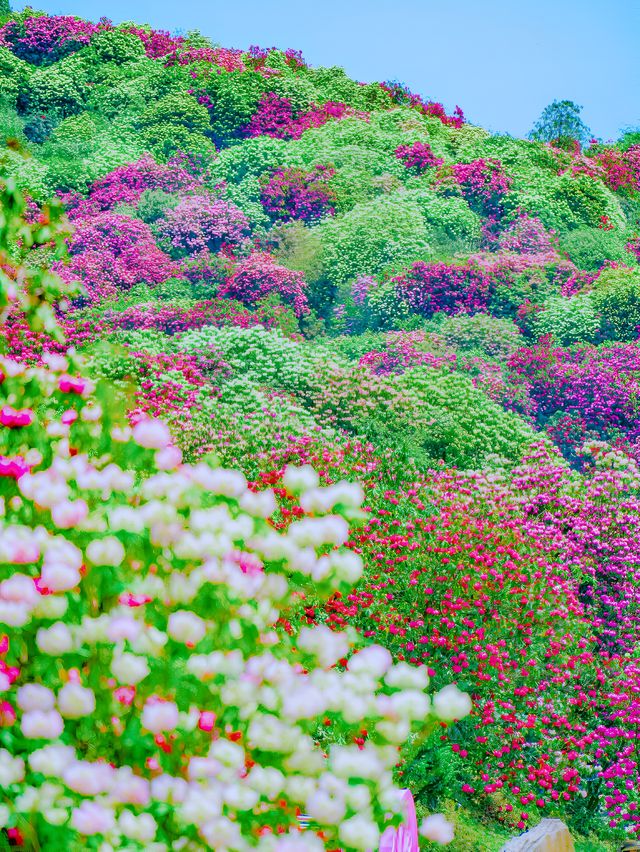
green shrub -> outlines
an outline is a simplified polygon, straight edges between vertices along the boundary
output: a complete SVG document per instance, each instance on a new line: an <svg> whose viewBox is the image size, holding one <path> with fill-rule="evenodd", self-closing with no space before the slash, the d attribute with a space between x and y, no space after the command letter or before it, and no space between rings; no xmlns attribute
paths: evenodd
<svg viewBox="0 0 640 852"><path fill-rule="evenodd" d="M36 69L25 84L19 103L24 112L54 112L65 118L80 112L85 108L87 75L84 65L75 57L70 57L50 66Z"/></svg>
<svg viewBox="0 0 640 852"><path fill-rule="evenodd" d="M141 220L151 225L162 218L167 211L176 207L179 202L179 196L159 190L148 189L143 192L138 201L135 213Z"/></svg>
<svg viewBox="0 0 640 852"><path fill-rule="evenodd" d="M416 202L424 218L434 249L443 255L451 255L457 252L470 252L480 247L482 219L471 210L467 202L461 197L444 198L429 190L410 190L406 196Z"/></svg>
<svg viewBox="0 0 640 852"><path fill-rule="evenodd" d="M290 149L290 145L283 140L262 136L244 140L221 151L211 168L211 178L214 182L223 180L229 183L240 183L244 178L249 176L257 178L266 171L273 169L283 164Z"/></svg>
<svg viewBox="0 0 640 852"><path fill-rule="evenodd" d="M433 327L449 346L462 351L478 351L485 355L503 360L523 344L522 335L519 329L511 320L494 317L488 314L479 313L472 315L460 314L456 316L446 316Z"/></svg>
<svg viewBox="0 0 640 852"><path fill-rule="evenodd" d="M34 69L25 61L17 57L6 47L0 45L0 99L6 100L8 104L15 106L19 94L28 90L30 78Z"/></svg>
<svg viewBox="0 0 640 852"><path fill-rule="evenodd" d="M146 56L144 46L140 38L134 34L123 32L115 28L114 30L104 30L97 33L92 37L90 49L97 62L122 64L128 62L136 62Z"/></svg>
<svg viewBox="0 0 640 852"><path fill-rule="evenodd" d="M602 331L605 338L620 341L632 341L638 339L638 330L640 326L640 270L620 269L607 269L599 276L594 285L592 295L595 306L602 313Z"/></svg>
<svg viewBox="0 0 640 852"><path fill-rule="evenodd" d="M195 98L186 93L177 93L167 95L151 105L145 110L140 119L140 126L152 133L153 127L171 125L184 128L190 132L203 133L207 132L210 127L209 113L206 107L198 102Z"/></svg>
<svg viewBox="0 0 640 852"><path fill-rule="evenodd" d="M608 260L628 263L634 258L624 249L628 239L617 229L609 231L595 228L587 228L583 227L569 232L561 239L561 247L566 251L570 258L579 268L591 271L598 271Z"/></svg>
<svg viewBox="0 0 640 852"><path fill-rule="evenodd" d="M321 235L324 273L332 297L337 287L361 275L379 275L388 270L396 270L416 260L429 260L433 254L430 244L428 231L418 203L404 193L394 192L358 206L345 214L324 222L313 230Z"/></svg>
<svg viewBox="0 0 640 852"><path fill-rule="evenodd" d="M547 228L556 229L560 234L585 226L597 228L603 216L607 216L615 228L625 229L626 221L618 198L599 181L584 174L573 176L567 172L560 175L540 170L532 169L517 177L511 190L505 199L505 208L512 216L520 208L540 218Z"/></svg>
<svg viewBox="0 0 640 852"><path fill-rule="evenodd" d="M600 326L600 316L594 299L590 293L576 295L570 298L559 296L550 297L544 303L544 310L535 316L533 328L537 336L551 334L555 341L564 346L580 343L592 342L597 336Z"/></svg>
<svg viewBox="0 0 640 852"><path fill-rule="evenodd" d="M211 115L212 115L211 126L215 143L219 146L227 144L237 136L241 128L248 124L258 105L263 94L270 90L270 81L256 72L250 71L241 72L234 71L210 75L205 81L204 88L212 104Z"/></svg>

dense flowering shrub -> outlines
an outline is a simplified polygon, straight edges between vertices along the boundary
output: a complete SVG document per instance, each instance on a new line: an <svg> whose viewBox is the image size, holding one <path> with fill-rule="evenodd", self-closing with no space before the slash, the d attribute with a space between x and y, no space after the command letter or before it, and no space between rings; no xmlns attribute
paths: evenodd
<svg viewBox="0 0 640 852"><path fill-rule="evenodd" d="M105 212L89 220L80 222L69 241L70 263L59 270L65 279L72 278L82 280L91 299L95 301L113 295L119 290L127 289L140 282L158 283L176 274L178 269L168 256L157 247L149 226L142 222L123 215Z"/></svg>
<svg viewBox="0 0 640 852"><path fill-rule="evenodd" d="M217 252L225 244L239 243L248 235L249 225L246 217L236 205L217 197L209 195L197 195L184 198L173 208L166 211L163 218L157 223L157 230L162 243L173 256L179 257L196 252L206 251Z"/></svg>
<svg viewBox="0 0 640 852"><path fill-rule="evenodd" d="M392 279L398 297L405 301L413 311L428 317L437 312L452 314L459 313L473 313L485 311L493 288L493 280L480 269L469 265L454 265L442 263L416 262L406 272Z"/></svg>
<svg viewBox="0 0 640 852"><path fill-rule="evenodd" d="M605 183L614 191L633 196L640 191L640 145L633 145L624 152L616 148L606 147L597 153L594 159L602 169Z"/></svg>
<svg viewBox="0 0 640 852"><path fill-rule="evenodd" d="M411 145L400 145L394 152L396 157L403 162L406 168L414 171L419 174L431 168L437 167L443 164L443 159L435 156L429 143L420 142L416 142Z"/></svg>
<svg viewBox="0 0 640 852"><path fill-rule="evenodd" d="M260 325L266 328L278 327L278 315L284 308L271 310L263 307L251 311L238 302L226 298L214 300L202 300L182 304L178 302L168 302L162 305L155 302L140 303L120 311L110 310L104 311L99 321L91 322L94 337L112 330L156 329L169 336L178 335L190 330L204 327L229 325L244 328ZM80 325L82 321L78 318L75 325Z"/></svg>
<svg viewBox="0 0 640 852"><path fill-rule="evenodd" d="M90 42L92 35L108 24L104 20L98 25L70 16L57 16L35 15L24 18L21 22L10 21L0 28L0 43L8 47L19 57L35 65L51 64L78 50Z"/></svg>
<svg viewBox="0 0 640 852"><path fill-rule="evenodd" d="M499 214L501 210L501 203L511 186L512 180L505 172L500 160L493 158L481 158L468 163L455 163L452 167L452 172L464 195L470 204L489 214Z"/></svg>
<svg viewBox="0 0 640 852"><path fill-rule="evenodd" d="M130 163L116 169L93 183L86 199L78 194L69 194L62 197L71 219L93 215L99 211L109 210L119 204L136 204L144 192L151 190L160 190L167 193L187 193L200 187L200 182L178 163L167 165L158 164L147 154L135 163Z"/></svg>
<svg viewBox="0 0 640 852"><path fill-rule="evenodd" d="M419 790L419 801L431 808L442 794L438 770L448 767L461 798L470 797L516 831L562 806L583 828L595 824L605 811L612 826L624 826L627 832L637 830L637 766L628 747L638 717L633 696L638 672L634 658L602 650L609 636L621 637L633 625L638 589L627 571L638 571L638 548L626 538L637 521L639 470L606 447L594 444L589 452L595 467L585 480L568 472L558 456L540 448L512 472L432 473L401 485L383 485L383 460L355 443L325 451L310 440L294 442L282 453L273 454L277 464L322 461L324 481L331 482L353 468L366 471L372 520L352 538L351 546L372 561L370 571L353 595L333 598L325 608L306 607L307 623L326 619L337 627L353 623L392 649L398 659L433 664L435 678L444 658L458 680L474 692L474 716L449 731L445 755L434 740L406 765L403 779ZM285 517L295 518L294 506L287 501ZM262 481L273 482L277 474L266 473Z"/></svg>
<svg viewBox="0 0 640 852"><path fill-rule="evenodd" d="M538 422L544 426L550 417L560 412L579 415L593 439L614 440L619 437L627 448L640 438L640 422L637 403L640 362L640 348L634 344L595 347L585 346L568 350L554 346L548 341L543 341L531 348L518 350L509 361L510 369L522 376L530 383L530 393L538 407Z"/></svg>
<svg viewBox="0 0 640 852"><path fill-rule="evenodd" d="M293 271L277 264L272 256L264 252L255 252L247 258L239 262L233 273L219 289L219 295L236 299L245 304L252 305L267 296L274 294L278 295L283 303L292 307L297 316L301 316L308 312L306 286L302 273Z"/></svg>
<svg viewBox="0 0 640 852"><path fill-rule="evenodd" d="M146 55L151 58L161 58L174 53L183 46L184 40L183 36L173 36L166 31L162 31L154 30L149 27L125 27L121 30L126 33L130 33L137 36L142 42L144 46Z"/></svg>
<svg viewBox="0 0 640 852"><path fill-rule="evenodd" d="M625 246L626 250L635 257L638 262L640 262L640 236L636 235Z"/></svg>
<svg viewBox="0 0 640 852"><path fill-rule="evenodd" d="M316 165L310 172L297 168L278 169L261 179L260 199L263 206L272 219L286 221L297 219L307 222L313 222L328 214L335 214L336 195L328 184L336 171L330 166Z"/></svg>
<svg viewBox="0 0 640 852"><path fill-rule="evenodd" d="M243 50L218 47L214 48L206 47L182 47L166 57L165 62L166 67L171 67L175 65L188 65L194 63L207 62L218 66L226 71L241 71L245 70L243 58L244 54Z"/></svg>
<svg viewBox="0 0 640 852"><path fill-rule="evenodd" d="M543 255L557 250L558 244L557 238L553 232L549 232L538 218L524 212L517 216L499 235L496 246L503 251L529 255Z"/></svg>
<svg viewBox="0 0 640 852"><path fill-rule="evenodd" d="M284 96L280 96L272 91L263 95L256 111L244 131L245 135L252 137L263 135L286 139L297 139L308 129L314 127L320 127L333 119L338 119L359 114L343 103L329 101L307 111L296 114L291 100Z"/></svg>

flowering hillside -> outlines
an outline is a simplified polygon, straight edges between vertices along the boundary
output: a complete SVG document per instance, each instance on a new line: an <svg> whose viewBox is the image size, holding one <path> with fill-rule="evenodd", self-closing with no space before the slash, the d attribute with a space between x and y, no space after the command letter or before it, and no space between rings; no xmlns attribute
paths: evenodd
<svg viewBox="0 0 640 852"><path fill-rule="evenodd" d="M493 135L396 82L358 83L338 68L311 68L297 50L222 48L195 31L180 37L145 26L28 11L0 17L0 848L35 850L267 850L282 851L410 849L429 849L497 852L505 840L552 816L566 821L584 852L640 837L640 538L640 132L629 132L614 144L559 138L546 143ZM413 822L402 789L411 791L418 812Z"/></svg>

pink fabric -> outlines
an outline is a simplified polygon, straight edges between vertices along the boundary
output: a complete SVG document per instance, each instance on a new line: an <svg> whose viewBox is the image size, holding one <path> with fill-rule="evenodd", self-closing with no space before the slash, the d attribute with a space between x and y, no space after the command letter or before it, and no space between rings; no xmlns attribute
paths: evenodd
<svg viewBox="0 0 640 852"><path fill-rule="evenodd" d="M403 790L402 797L406 813L406 818L404 823L396 829L390 827L386 829L382 836L379 849L379 852L419 852L417 820L414 802L411 792L408 790Z"/></svg>

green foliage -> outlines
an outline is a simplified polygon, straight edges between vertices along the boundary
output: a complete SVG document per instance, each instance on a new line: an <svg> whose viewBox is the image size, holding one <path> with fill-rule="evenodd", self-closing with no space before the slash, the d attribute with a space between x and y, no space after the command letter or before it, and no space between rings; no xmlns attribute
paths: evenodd
<svg viewBox="0 0 640 852"><path fill-rule="evenodd" d="M562 249L567 252L570 258L579 268L591 271L597 271L608 261L616 261L627 263L633 260L633 256L626 250L625 246L628 241L627 237L618 228L610 231L594 228L581 227L566 234L562 239L560 244Z"/></svg>
<svg viewBox="0 0 640 852"><path fill-rule="evenodd" d="M204 133L209 130L210 124L208 111L206 107L198 103L196 99L187 93L176 93L167 95L151 105L145 110L140 119L140 126L151 134L156 126L172 125L183 127L192 132Z"/></svg>
<svg viewBox="0 0 640 852"><path fill-rule="evenodd" d="M603 216L607 216L615 228L625 228L626 220L618 198L600 181L583 174L573 176L568 172L558 175L533 169L525 175L516 176L513 187L505 199L505 208L512 216L520 208L541 219L547 228L563 233L585 225L591 228L597 228Z"/></svg>
<svg viewBox="0 0 640 852"><path fill-rule="evenodd" d="M139 37L134 34L126 33L114 28L114 30L103 30L92 36L90 50L94 54L96 62L121 64L127 62L137 62L145 56L144 46Z"/></svg>
<svg viewBox="0 0 640 852"><path fill-rule="evenodd" d="M141 195L135 211L138 218L149 224L153 224L164 216L167 211L176 207L179 202L179 196L168 193L161 190L146 189Z"/></svg>
<svg viewBox="0 0 640 852"><path fill-rule="evenodd" d="M24 120L19 116L10 99L0 98L0 144L4 146L9 139L17 139L24 142L23 130L24 128Z"/></svg>
<svg viewBox="0 0 640 852"><path fill-rule="evenodd" d="M621 150L625 151L634 145L640 144L640 127L626 129L618 141L617 145Z"/></svg>
<svg viewBox="0 0 640 852"><path fill-rule="evenodd" d="M312 70L310 75L317 94L317 102L322 103L329 101L335 101L342 102L361 110L378 109L388 107L389 103L388 97L379 84L373 83L362 86L347 76L343 68L337 67L324 68L320 67Z"/></svg>
<svg viewBox="0 0 640 852"><path fill-rule="evenodd" d="M592 293L594 304L602 315L602 331L605 339L621 341L632 341L637 339L640 326L640 270L620 269L607 269L599 276L594 285Z"/></svg>
<svg viewBox="0 0 640 852"><path fill-rule="evenodd" d="M87 78L85 68L75 55L50 66L35 69L29 78L27 83L23 84L20 101L23 111L54 112L59 113L62 118L81 112L85 108Z"/></svg>
<svg viewBox="0 0 640 852"><path fill-rule="evenodd" d="M283 140L263 136L246 139L239 143L222 150L212 165L210 178L214 181L225 181L229 183L239 183L246 177L258 177L262 174L283 164L291 146Z"/></svg>
<svg viewBox="0 0 640 852"><path fill-rule="evenodd" d="M249 71L242 72L234 71L209 75L204 82L204 88L212 104L211 128L216 145L227 145L249 121L256 110L262 95L271 89L270 83L257 72Z"/></svg>
<svg viewBox="0 0 640 852"><path fill-rule="evenodd" d="M523 344L522 335L519 329L511 320L499 318L486 314L479 313L472 315L461 314L456 316L448 316L441 319L434 327L435 331L442 337L447 344L457 350L464 351L477 351L487 356L503 360Z"/></svg>
<svg viewBox="0 0 640 852"><path fill-rule="evenodd" d="M129 116L133 123L144 113L148 106L175 89L176 85L172 77L154 60L144 57L136 62L127 62L120 65L110 64L92 66L92 74L96 81L90 88L87 103L89 108L107 118Z"/></svg>
<svg viewBox="0 0 640 852"><path fill-rule="evenodd" d="M554 296L547 299L544 304L544 310L535 316L534 327L535 333L539 336L551 334L556 342L566 346L576 343L584 343L591 342L596 338L601 324L597 303L589 292L568 298L560 296Z"/></svg>
<svg viewBox="0 0 640 852"><path fill-rule="evenodd" d="M331 220L326 220L314 229L320 234L322 245L322 256L327 293L326 298L330 299L338 286L354 279L359 275L379 275L386 271L398 270L416 260L431 258L433 254L425 221L417 201L400 192L395 192L360 205L343 215Z"/></svg>
<svg viewBox="0 0 640 852"><path fill-rule="evenodd" d="M445 198L429 190L410 190L406 197L415 200L423 216L430 233L430 240L436 252L444 257L460 252L470 252L480 247L482 219L471 210L467 202L461 197Z"/></svg>
<svg viewBox="0 0 640 852"><path fill-rule="evenodd" d="M33 69L27 62L17 57L6 47L0 45L0 98L7 101L14 106L20 92L25 92L28 90L29 82Z"/></svg>
<svg viewBox="0 0 640 852"><path fill-rule="evenodd" d="M91 183L121 165L139 159L145 151L139 139L130 129L116 122L103 123L88 114L82 114L67 123L62 122L51 137L42 146L39 152L39 158L46 166L45 180L50 192L60 190L71 190L86 191Z"/></svg>

